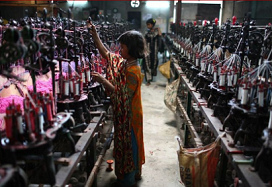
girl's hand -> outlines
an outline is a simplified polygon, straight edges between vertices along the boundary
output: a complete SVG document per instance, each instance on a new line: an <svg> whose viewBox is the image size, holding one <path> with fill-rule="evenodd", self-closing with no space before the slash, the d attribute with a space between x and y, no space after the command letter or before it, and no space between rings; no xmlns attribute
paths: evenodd
<svg viewBox="0 0 272 187"><path fill-rule="evenodd" d="M97 31L95 25L94 26L90 20L87 20L86 24L87 24L88 31L94 36L97 36Z"/></svg>
<svg viewBox="0 0 272 187"><path fill-rule="evenodd" d="M89 18L89 20L87 20L86 24L88 28L88 32L92 35L92 38L95 44L98 49L101 56L106 59L108 58L108 52L109 52L107 48L104 45L100 39L100 38L97 32L97 27L94 25L92 23Z"/></svg>
<svg viewBox="0 0 272 187"><path fill-rule="evenodd" d="M91 75L92 75L92 79L97 82L104 86L106 90L110 91L108 92L113 92L115 89L115 87L105 78L100 74L97 72L92 72Z"/></svg>
<svg viewBox="0 0 272 187"><path fill-rule="evenodd" d="M97 72L91 72L91 77L92 75L93 80L99 83L103 83L105 80L105 79L102 75Z"/></svg>
<svg viewBox="0 0 272 187"><path fill-rule="evenodd" d="M158 32L158 35L162 35L160 27L154 29Z"/></svg>

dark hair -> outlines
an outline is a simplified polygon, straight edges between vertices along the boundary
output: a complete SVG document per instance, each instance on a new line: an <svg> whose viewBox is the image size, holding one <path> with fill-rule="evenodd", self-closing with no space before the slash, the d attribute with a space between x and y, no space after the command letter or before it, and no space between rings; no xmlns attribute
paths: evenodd
<svg viewBox="0 0 272 187"><path fill-rule="evenodd" d="M145 39L141 33L137 31L131 30L132 31L127 31L120 36L119 37L117 40L122 44L126 45L127 46L129 55L135 58L142 58L146 56L147 55L147 51Z"/></svg>
<svg viewBox="0 0 272 187"><path fill-rule="evenodd" d="M154 27L156 23L156 20L152 18L151 18L147 20L146 23L147 25L149 23L153 25Z"/></svg>

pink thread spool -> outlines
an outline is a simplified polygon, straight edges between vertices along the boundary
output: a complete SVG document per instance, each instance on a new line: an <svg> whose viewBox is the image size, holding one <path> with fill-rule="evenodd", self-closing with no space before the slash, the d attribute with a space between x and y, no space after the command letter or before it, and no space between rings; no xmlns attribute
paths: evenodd
<svg viewBox="0 0 272 187"><path fill-rule="evenodd" d="M215 18L214 22L215 20L215 25L219 25L218 24L219 19L218 18Z"/></svg>
<svg viewBox="0 0 272 187"><path fill-rule="evenodd" d="M232 25L235 25L236 23L237 18L238 17L234 16L232 18Z"/></svg>

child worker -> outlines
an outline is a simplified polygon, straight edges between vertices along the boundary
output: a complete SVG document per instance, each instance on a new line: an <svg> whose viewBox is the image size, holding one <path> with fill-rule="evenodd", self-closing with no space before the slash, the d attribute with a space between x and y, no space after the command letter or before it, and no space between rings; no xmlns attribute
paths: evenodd
<svg viewBox="0 0 272 187"><path fill-rule="evenodd" d="M145 162L143 134L143 116L141 96L141 85L142 81L141 74L141 68L137 60L139 58L143 58L146 54L146 47L145 40L141 33L137 31L128 31L124 33L117 39L120 44L120 54L111 53L102 43L95 27L92 23L87 21L87 25L94 41L99 51L100 55L108 61L106 71L106 78L96 72L92 73L93 80L98 82L104 86L107 91L111 93L110 97L113 104L114 124L114 147L115 169L115 174L117 177L116 186L125 187L136 185L136 181L141 179L141 174L142 166Z"/></svg>
<svg viewBox="0 0 272 187"><path fill-rule="evenodd" d="M159 48L160 48L162 44L161 35L162 35L161 31L159 27L155 27L156 23L156 20L152 18L151 18L146 21L147 31L145 34L145 38L147 45L147 47L149 51L149 55L146 56L143 60L143 67L145 75L146 85L149 86L153 80L153 76L156 76L157 74L158 60L158 56Z"/></svg>

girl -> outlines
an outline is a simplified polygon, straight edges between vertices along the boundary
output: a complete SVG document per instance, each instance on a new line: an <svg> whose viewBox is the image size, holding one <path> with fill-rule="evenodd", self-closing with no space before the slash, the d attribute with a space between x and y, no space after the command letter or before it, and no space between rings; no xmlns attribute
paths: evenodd
<svg viewBox="0 0 272 187"><path fill-rule="evenodd" d="M146 25L148 29L145 35L145 37L149 51L150 51L149 55L144 58L143 63L143 67L145 75L146 85L149 86L151 81L153 80L153 76L156 76L157 74L158 60L158 50L161 44L161 33L160 28L155 28L156 20L152 18L151 18L146 21Z"/></svg>
<svg viewBox="0 0 272 187"><path fill-rule="evenodd" d="M141 179L141 172L142 166L145 162L143 135L143 116L141 98L141 69L138 63L137 58L143 58L146 54L145 40L141 33L134 31L128 31L124 33L117 39L120 44L120 55L118 54L110 53L101 41L96 30L96 28L91 22L87 23L95 43L102 57L107 59L108 62L107 67L106 78L96 72L92 72L93 80L102 84L105 88L105 89L111 93L111 99L113 104L114 116L114 146L115 168L115 173L117 177L117 186L132 186L136 184L135 180Z"/></svg>

